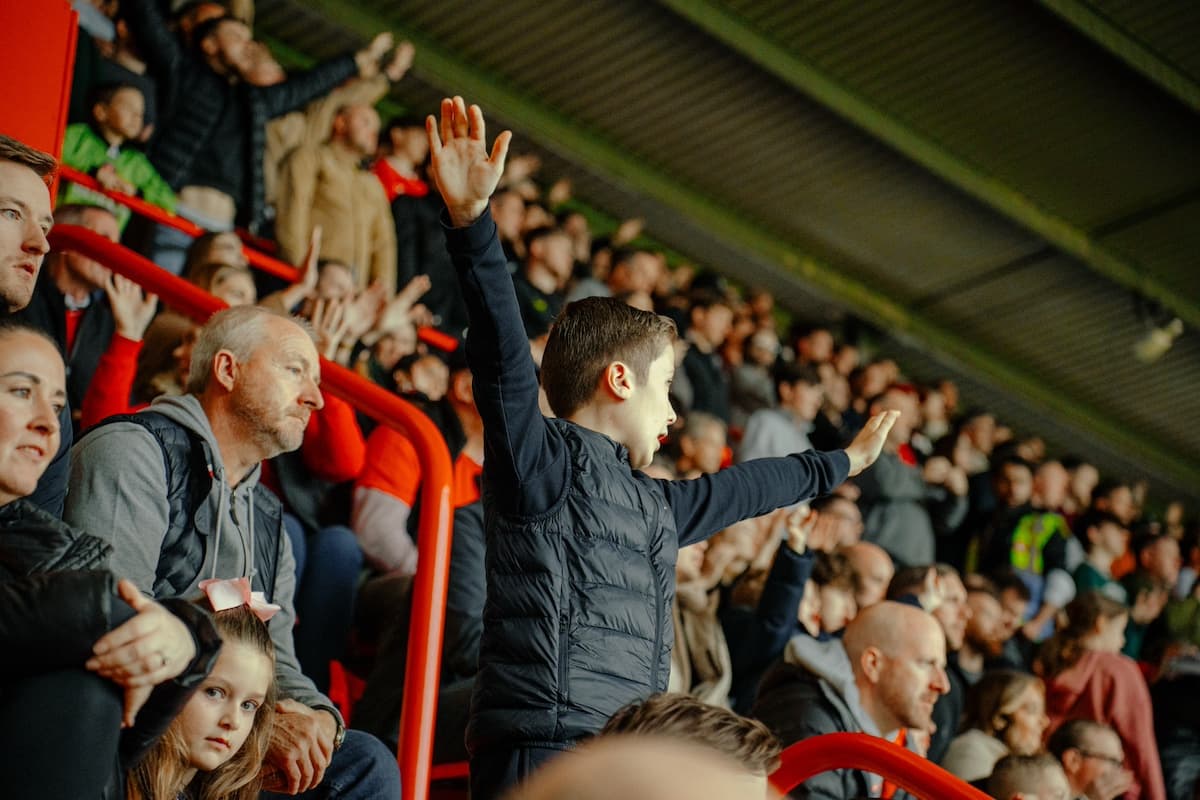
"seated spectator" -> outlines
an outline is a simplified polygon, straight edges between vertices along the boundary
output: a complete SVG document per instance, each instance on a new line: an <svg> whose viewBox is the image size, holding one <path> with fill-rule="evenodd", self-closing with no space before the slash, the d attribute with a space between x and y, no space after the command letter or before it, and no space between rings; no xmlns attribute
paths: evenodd
<svg viewBox="0 0 1200 800"><path fill-rule="evenodd" d="M219 797L234 800L257 800L261 789L263 760L270 740L275 709L274 647L266 627L249 605L241 605L218 611L212 617L223 644L212 670L171 723L164 738L129 772L127 800L152 800L185 796L198 798Z"/></svg>
<svg viewBox="0 0 1200 800"><path fill-rule="evenodd" d="M678 436L679 456L675 467L683 478L692 478L707 474L713 474L720 470L725 460L727 445L727 428L726 423L714 415L701 411L693 411L686 416L683 427Z"/></svg>
<svg viewBox="0 0 1200 800"><path fill-rule="evenodd" d="M966 782L974 782L988 777L999 759L1009 754L1032 756L1042 751L1043 736L1049 723L1045 710L1045 691L1041 680L1029 674L997 669L986 674L968 692L961 734L953 739L939 765Z"/></svg>
<svg viewBox="0 0 1200 800"><path fill-rule="evenodd" d="M600 737L619 735L664 736L712 749L733 760L760 781L761 790L765 795L768 776L779 767L782 748L780 742L761 722L738 715L726 709L713 706L693 697L671 694L656 694L642 701L632 703L614 714L599 733Z"/></svg>
<svg viewBox="0 0 1200 800"><path fill-rule="evenodd" d="M1126 795L1133 784L1133 774L1124 767L1125 757L1120 737L1111 727L1090 720L1076 719L1065 723L1048 739L1047 751L1060 761L1066 775L1073 800L1115 800ZM1178 800L1190 800L1190 796L1180 794Z"/></svg>
<svg viewBox="0 0 1200 800"><path fill-rule="evenodd" d="M1062 768L1053 756L1043 755L1011 755L1003 757L997 764L995 770L985 784L989 795L996 800L1070 800L1070 789Z"/></svg>
<svg viewBox="0 0 1200 800"><path fill-rule="evenodd" d="M925 565L933 562L935 555L935 529L955 529L964 517L967 509L966 497L946 488L927 483L908 445L917 416L916 395L901 386L892 386L869 405L872 414L887 410L900 411L900 417L890 434L876 469L857 482L862 492L859 504L863 511L865 539L885 548L898 566Z"/></svg>
<svg viewBox="0 0 1200 800"><path fill-rule="evenodd" d="M138 139L142 131L145 102L141 89L132 84L109 84L93 89L90 123L75 123L67 127L63 144L63 163L94 177L103 188L140 198L169 212L174 212L176 200L174 193L143 153L127 144ZM114 215L120 232L124 230L131 217L131 210L99 193L70 182L64 185L59 202L66 204L96 205L107 209Z"/></svg>
<svg viewBox="0 0 1200 800"><path fill-rule="evenodd" d="M1136 782L1133 791L1136 796L1153 800L1163 800L1166 796L1161 765L1154 733L1154 718L1147 684L1135 662L1120 653L1129 611L1124 605L1094 591L1080 595L1066 607L1067 625L1044 643L1034 666L1046 682L1047 708L1053 731L1067 720L1081 718L1111 725L1121 738Z"/></svg>
<svg viewBox="0 0 1200 800"><path fill-rule="evenodd" d="M857 614L855 575L848 558L837 552L817 552L809 584L817 597L816 608L822 633L828 635L840 633ZM806 587L806 596L810 590Z"/></svg>
<svg viewBox="0 0 1200 800"><path fill-rule="evenodd" d="M813 449L808 435L813 429L813 422L821 408L824 396L821 380L815 369L788 362L781 362L775 369L774 377L778 401L776 407L759 409L750 416L738 449L738 460L743 461L755 458L778 456Z"/></svg>
<svg viewBox="0 0 1200 800"><path fill-rule="evenodd" d="M689 695L706 704L728 707L733 674L730 651L717 615L720 593L713 590L720 575L704 574L704 556L708 543L700 542L680 549L676 564L676 591L673 607L675 643L671 653L671 665L667 692Z"/></svg>
<svg viewBox="0 0 1200 800"><path fill-rule="evenodd" d="M909 567L898 571L888 590L888 599L916 604L930 612L943 631L948 655L946 674L948 683L946 691L938 698L932 715L937 727L930 737L927 755L935 764L939 762L956 732L965 705L966 693L970 681L957 663L957 653L963 646L971 611L963 582L954 568L944 564L937 564L931 567Z"/></svg>
<svg viewBox="0 0 1200 800"><path fill-rule="evenodd" d="M719 353L720 348L728 335L732 325L733 313L728 301L714 290L695 290L691 299L688 325L685 336L689 346L681 366L693 390L691 409L708 412L728 423L730 419L729 397L730 393L729 379Z"/></svg>
<svg viewBox="0 0 1200 800"><path fill-rule="evenodd" d="M764 677L754 708L754 716L764 722L786 746L817 735L836 732L863 732L889 739L914 750L918 732L931 730L934 703L948 688L945 667L945 637L936 622L922 610L898 603L884 602L864 611L847 627L842 641L819 642L802 636L791 640L783 662ZM853 798L881 795L881 780L859 769L832 770L813 777L792 792L792 797ZM908 796L898 790L894 797Z"/></svg>
<svg viewBox="0 0 1200 800"><path fill-rule="evenodd" d="M277 658L276 676L282 698L267 762L279 772L268 787L296 793L325 782L354 782L362 798L399 792L395 762L381 744L364 735L346 734L339 713L298 668L293 643L295 569L279 502L258 481L261 461L299 447L312 412L324 404L317 385L318 357L309 334L288 319L251 306L221 311L206 324L194 348L187 396L163 399L144 412L94 428L75 448L66 520L85 522L110 539L114 549L113 564L147 592L175 595L195 591L201 579L215 575L251 577L253 588L283 608L269 622Z"/></svg>
<svg viewBox="0 0 1200 800"><path fill-rule="evenodd" d="M843 546L841 552L848 560L855 577L855 602L860 611L870 607L885 599L889 585L894 577L895 569L892 561L886 551L876 545L866 542L858 542ZM841 497L839 503L857 508L854 504ZM819 514L825 514L824 510L817 509Z"/></svg>
<svg viewBox="0 0 1200 800"><path fill-rule="evenodd" d="M123 795L121 774L163 733L179 706L211 667L220 643L208 615L184 602L155 603L140 594L130 581L119 581L104 569L112 549L98 539L64 524L24 499L32 493L58 448L60 410L65 404L65 367L54 343L39 331L5 320L0 323L0 646L5 654L0 693L0 783L7 796L59 799Z"/></svg>
<svg viewBox="0 0 1200 800"><path fill-rule="evenodd" d="M967 604L970 612L965 630L963 645L957 652L957 666L970 685L976 683L987 669L995 666L995 661L1003 656L1008 634L1004 621L1004 611L997 592L990 582L977 576L969 576L965 584L967 591Z"/></svg>
<svg viewBox="0 0 1200 800"><path fill-rule="evenodd" d="M282 256L298 264L307 250L313 228L320 225L322 232L322 254L352 267L357 288L362 289L375 282L381 283L390 295L397 290L395 230L386 194L376 177L360 165L374 155L377 146L380 123L378 113L367 104L343 107L333 120L329 142L300 146L288 156L282 167L275 229Z"/></svg>
<svg viewBox="0 0 1200 800"><path fill-rule="evenodd" d="M67 387L69 407L77 412L98 365L100 358L114 331L114 321L104 290L111 271L95 261L75 252L52 252L47 256L31 300L17 317L24 322L45 332L55 340L66 357L69 369ZM85 227L112 241L116 241L118 234L116 219L108 210L95 206L59 206L55 214L55 224L70 224ZM78 413L74 419L78 430Z"/></svg>
<svg viewBox="0 0 1200 800"><path fill-rule="evenodd" d="M1093 510L1080 517L1076 525L1079 538L1085 542L1086 558L1075 570L1073 575L1078 593L1098 591L1116 602L1127 604L1128 598L1125 588L1112 576L1112 564L1125 553L1128 547L1129 532L1115 515L1101 510Z"/></svg>
<svg viewBox="0 0 1200 800"><path fill-rule="evenodd" d="M1130 607L1130 625L1126 632L1126 645L1123 649L1124 653L1134 659L1141 658L1148 639L1155 638L1152 627L1159 618L1171 597L1179 580L1182 563L1180 543L1169 535L1162 533L1142 536L1134 544L1133 551L1137 564L1136 570L1125 577L1122 582Z"/></svg>
<svg viewBox="0 0 1200 800"><path fill-rule="evenodd" d="M573 264L570 237L559 228L543 227L529 231L524 238L527 255L521 269L514 277L514 286L517 295L518 305L528 338L535 339L544 335L564 306L564 289L571 275Z"/></svg>

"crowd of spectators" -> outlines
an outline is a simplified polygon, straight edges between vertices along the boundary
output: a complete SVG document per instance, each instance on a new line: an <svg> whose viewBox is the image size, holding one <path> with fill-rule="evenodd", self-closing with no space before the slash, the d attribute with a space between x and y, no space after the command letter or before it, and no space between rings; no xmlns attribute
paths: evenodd
<svg viewBox="0 0 1200 800"><path fill-rule="evenodd" d="M382 120L375 106L419 54L383 33L358 52L291 74L253 36L253 3L80 0L85 11L63 162L94 177L104 189L139 196L210 231L196 240L136 218L107 196L64 181L53 216L44 183L54 164L11 139L0 139L2 299L0 441L0 629L6 646L52 654L3 673L0 752L30 754L5 763L0 786L22 786L12 764L33 765L40 797L72 797L131 775L129 797L157 797L165 784L188 797L250 796L259 789L340 797L398 796L394 751L401 710L422 471L412 441L319 387L319 356L348 367L420 408L443 435L453 463L454 523L434 761L462 761L487 605L484 428L462 342L469 312L445 244L443 199L428 168L430 141L419 117ZM534 364L540 369L553 322L571 302L605 296L667 317L678 327L670 399L676 418L644 475L667 480L705 477L756 459L846 448L875 414L895 416L875 465L821 497L737 523L677 553L668 691L617 712L602 735L619 740L582 752L578 775L601 775L622 756L620 736L655 736L662 764L695 763L693 747L715 749L759 780L775 767L781 747L828 732L861 732L889 739L999 798L1195 800L1200 794L1200 537L1181 503L1150 497L1138 476L1103 476L1086 460L1048 452L1031 419L1002 421L983 408L963 408L954 382L914 383L895 362L828 325L791 322L769 294L669 260L641 234L638 220L598 232L572 201L570 182L545 180L535 156L511 156L489 204ZM234 696L216 639L253 640L188 604L210 579L241 579L276 606L256 644L274 679L248 693L253 712L239 738L263 739L234 791L216 779L224 759L174 767L164 785L145 766L177 761L189 734L171 721L197 685ZM44 235L55 224L80 225L137 250L231 306L202 327L80 253L51 251ZM809 779L792 796L818 798L903 797L905 791L864 770L840 769ZM49 781L27 742L9 742L13 725L24 737L108 741L77 769ZM269 241L300 271L297 283L283 286L249 269L237 227ZM553 797L553 781L582 780L565 765L513 796ZM82 720L47 722L39 706L96 708ZM438 328L456 345L427 345L420 328Z"/></svg>

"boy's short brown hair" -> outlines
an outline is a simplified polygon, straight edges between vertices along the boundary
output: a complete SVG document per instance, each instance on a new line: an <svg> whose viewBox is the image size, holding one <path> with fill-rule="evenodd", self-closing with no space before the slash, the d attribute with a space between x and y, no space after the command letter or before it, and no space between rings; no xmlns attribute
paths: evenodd
<svg viewBox="0 0 1200 800"><path fill-rule="evenodd" d="M647 380L650 365L677 337L677 331L671 319L634 308L615 298L590 297L568 304L552 326L542 359L541 382L551 409L558 418L568 417L590 401L606 368L615 360L629 365L639 383Z"/></svg>
<svg viewBox="0 0 1200 800"><path fill-rule="evenodd" d="M600 732L600 736L617 734L658 735L693 743L716 750L732 759L753 774L770 775L779 766L782 744L763 723L740 715L726 708L708 704L689 695L663 693L654 695L643 701L631 703L614 714Z"/></svg>
<svg viewBox="0 0 1200 800"><path fill-rule="evenodd" d="M48 187L52 183L58 164L53 156L29 146L18 140L0 133L0 161L10 161L26 167L34 171Z"/></svg>

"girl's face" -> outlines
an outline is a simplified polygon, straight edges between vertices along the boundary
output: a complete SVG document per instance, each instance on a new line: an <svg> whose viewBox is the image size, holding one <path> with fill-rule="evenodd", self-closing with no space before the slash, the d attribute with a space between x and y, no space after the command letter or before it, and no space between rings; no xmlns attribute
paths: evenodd
<svg viewBox="0 0 1200 800"><path fill-rule="evenodd" d="M65 403L65 373L62 360L54 346L40 336L23 332L15 332L0 338L0 506L30 494L59 447L59 412Z"/></svg>
<svg viewBox="0 0 1200 800"><path fill-rule="evenodd" d="M1044 690L1037 683L1031 683L1018 696L1015 706L1009 714L1009 724L1004 733L1005 743L1015 755L1033 755L1041 749L1044 733L1050 722L1045 712Z"/></svg>
<svg viewBox="0 0 1200 800"><path fill-rule="evenodd" d="M258 295L252 276L243 270L220 270L214 278L210 290L213 295L224 301L231 307L254 304Z"/></svg>
<svg viewBox="0 0 1200 800"><path fill-rule="evenodd" d="M273 670L270 658L252 646L242 642L225 642L213 671L185 706L176 723L183 739L191 766L200 771L211 771L230 760L240 749L251 732L272 680Z"/></svg>
<svg viewBox="0 0 1200 800"><path fill-rule="evenodd" d="M821 607L820 588L810 579L806 584L797 615L798 620L810 636L817 637L821 632Z"/></svg>
<svg viewBox="0 0 1200 800"><path fill-rule="evenodd" d="M1115 617L1107 619L1102 617L1097 624L1099 634L1094 641L1092 649L1102 652L1117 653L1121 651L1125 643L1125 637L1124 633L1128 620L1128 614L1121 614Z"/></svg>
<svg viewBox="0 0 1200 800"><path fill-rule="evenodd" d="M856 600L851 592L832 586L823 586L819 588L820 604L820 619L821 629L827 633L834 633L845 628L848 623L853 620L857 613Z"/></svg>

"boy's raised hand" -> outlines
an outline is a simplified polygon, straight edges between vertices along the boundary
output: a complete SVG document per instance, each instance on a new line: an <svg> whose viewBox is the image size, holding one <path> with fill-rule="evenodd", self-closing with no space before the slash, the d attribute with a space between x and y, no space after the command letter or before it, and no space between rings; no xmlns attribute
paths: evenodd
<svg viewBox="0 0 1200 800"><path fill-rule="evenodd" d="M481 216L503 173L505 161L512 136L508 130L496 137L490 156L486 147L484 118L478 106L472 105L467 109L462 97L442 99L440 124L431 114L426 121L431 157L431 174L445 202L452 224L456 227L468 226Z"/></svg>
<svg viewBox="0 0 1200 800"><path fill-rule="evenodd" d="M862 430L845 450L850 462L849 476L852 477L860 473L875 462L879 456L890 432L899 416L899 411L892 410L882 412L870 418Z"/></svg>

